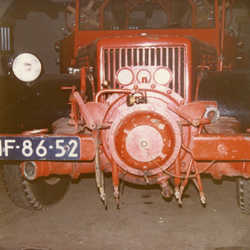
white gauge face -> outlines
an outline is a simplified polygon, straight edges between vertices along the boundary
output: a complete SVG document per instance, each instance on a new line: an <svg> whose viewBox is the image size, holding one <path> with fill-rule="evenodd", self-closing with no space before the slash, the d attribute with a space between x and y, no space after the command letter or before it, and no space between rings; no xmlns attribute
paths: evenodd
<svg viewBox="0 0 250 250"><path fill-rule="evenodd" d="M126 68L122 68L124 69L119 70L117 74L117 79L119 83L119 84L123 85L127 85L131 84L134 78L133 74L131 70Z"/></svg>
<svg viewBox="0 0 250 250"><path fill-rule="evenodd" d="M162 68L158 69L155 73L154 76L155 81L157 84L166 85L170 84L170 83L172 80L172 71L171 73L170 69L166 68Z"/></svg>
<svg viewBox="0 0 250 250"><path fill-rule="evenodd" d="M12 67L13 72L18 79L25 82L31 82L37 79L41 73L42 67L40 60L35 56L33 54L27 53L22 53L15 58L13 62Z"/></svg>
<svg viewBox="0 0 250 250"><path fill-rule="evenodd" d="M147 70L140 70L137 75L137 78L138 82L142 83L142 82L144 83L148 83L151 79L151 75L149 71Z"/></svg>

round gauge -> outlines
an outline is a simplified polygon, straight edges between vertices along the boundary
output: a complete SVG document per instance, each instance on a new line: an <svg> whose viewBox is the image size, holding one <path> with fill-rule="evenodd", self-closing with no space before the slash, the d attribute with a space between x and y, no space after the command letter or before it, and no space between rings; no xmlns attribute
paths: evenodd
<svg viewBox="0 0 250 250"><path fill-rule="evenodd" d="M149 71L147 70L140 70L137 75L137 78L138 82L148 83L150 81L151 77L151 75Z"/></svg>
<svg viewBox="0 0 250 250"><path fill-rule="evenodd" d="M172 80L172 73L170 69L166 68L160 68L155 72L154 77L154 79L157 84L165 85L169 84Z"/></svg>
<svg viewBox="0 0 250 250"><path fill-rule="evenodd" d="M134 78L133 74L131 70L127 68L123 68L119 70L117 74L117 79L119 84L123 85L127 85L131 84Z"/></svg>
<svg viewBox="0 0 250 250"><path fill-rule="evenodd" d="M18 79L25 82L31 82L37 79L41 73L42 67L40 60L35 56L33 54L27 53L22 53L15 58L13 62L12 67L13 72Z"/></svg>

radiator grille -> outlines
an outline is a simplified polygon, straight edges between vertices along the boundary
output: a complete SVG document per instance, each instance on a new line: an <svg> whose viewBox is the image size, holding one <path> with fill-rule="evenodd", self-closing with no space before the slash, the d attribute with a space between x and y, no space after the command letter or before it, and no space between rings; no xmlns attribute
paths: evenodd
<svg viewBox="0 0 250 250"><path fill-rule="evenodd" d="M184 97L185 67L184 69L185 53L184 54L185 49L184 46L173 47L169 46L167 47L148 47L120 48L115 48L103 49L103 53L104 61L103 59L104 75L104 79L108 79L111 83L113 88L117 88L119 87L117 83L115 83L114 78L115 74L120 68L125 67L140 66L144 67L157 66L163 66L167 67L172 71L173 75L173 80L169 86L172 90Z"/></svg>

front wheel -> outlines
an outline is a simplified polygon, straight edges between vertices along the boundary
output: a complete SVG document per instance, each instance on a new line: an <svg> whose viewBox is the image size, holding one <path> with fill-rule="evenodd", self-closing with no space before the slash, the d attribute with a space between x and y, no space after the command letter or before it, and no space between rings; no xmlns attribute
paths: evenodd
<svg viewBox="0 0 250 250"><path fill-rule="evenodd" d="M237 200L239 206L242 211L247 214L250 214L250 179L247 179L239 177L236 182Z"/></svg>
<svg viewBox="0 0 250 250"><path fill-rule="evenodd" d="M31 181L24 178L21 172L21 169L19 165L3 165L2 168L3 175L5 186L7 190L9 196L14 203L21 208L43 210L53 206L62 200L66 193L70 184L70 176L54 177L47 178L41 177L35 180Z"/></svg>

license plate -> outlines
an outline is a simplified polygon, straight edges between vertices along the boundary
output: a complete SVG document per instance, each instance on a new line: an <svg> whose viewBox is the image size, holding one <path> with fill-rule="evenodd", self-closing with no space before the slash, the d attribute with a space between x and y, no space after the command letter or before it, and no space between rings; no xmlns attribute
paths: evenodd
<svg viewBox="0 0 250 250"><path fill-rule="evenodd" d="M53 136L49 137L35 136L22 136L12 136L10 137L0 137L0 160L59 160L57 161L64 160L70 161L75 160L79 160L80 156L80 137L73 137Z"/></svg>

